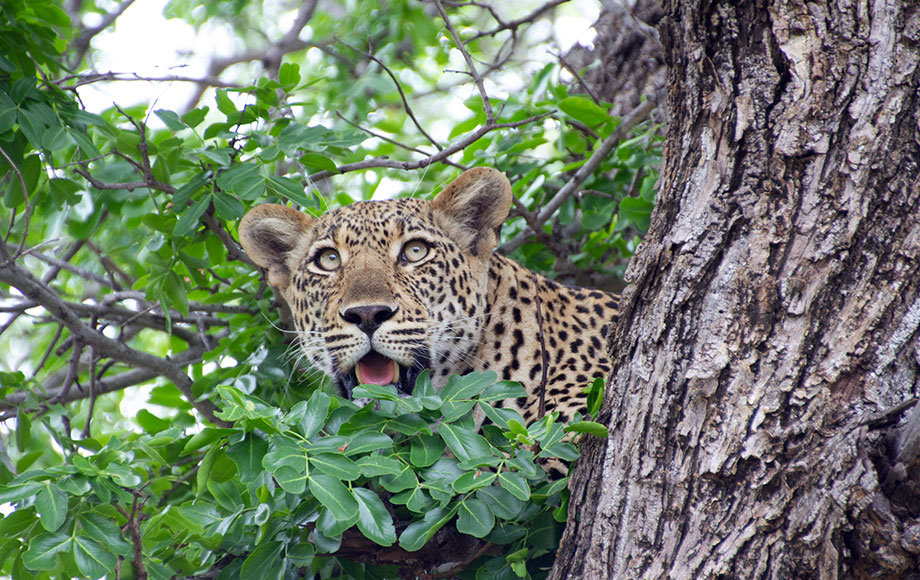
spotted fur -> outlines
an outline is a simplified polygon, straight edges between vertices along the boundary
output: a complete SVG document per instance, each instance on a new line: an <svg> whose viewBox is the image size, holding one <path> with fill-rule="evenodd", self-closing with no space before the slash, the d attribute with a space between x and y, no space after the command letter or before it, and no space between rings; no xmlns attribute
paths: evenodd
<svg viewBox="0 0 920 580"><path fill-rule="evenodd" d="M441 388L449 375L492 369L502 378L521 382L529 395L507 403L530 421L543 412L559 411L564 418L587 411L584 390L595 377L605 377L611 368L606 342L617 317L618 298L613 294L564 286L532 272L493 251L498 242L498 229L509 213L512 193L507 179L498 171L479 167L463 174L431 201L405 199L356 203L315 218L277 204L257 206L240 223L240 240L248 255L266 271L269 283L281 293L291 308L305 358L316 368L334 378L348 396L357 382L356 369L360 361L397 361L399 373L397 388L409 393L420 370L430 369L435 388Z"/></svg>

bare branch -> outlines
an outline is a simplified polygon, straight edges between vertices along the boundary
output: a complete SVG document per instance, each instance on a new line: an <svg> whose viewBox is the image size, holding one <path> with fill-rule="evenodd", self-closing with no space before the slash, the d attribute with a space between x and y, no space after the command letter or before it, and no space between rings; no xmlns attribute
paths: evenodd
<svg viewBox="0 0 920 580"><path fill-rule="evenodd" d="M333 175L374 168L391 168L405 170L415 170L437 162L441 162L451 155L462 150L486 134L496 129L515 128L538 121L556 112L550 111L523 120L505 123L487 123L451 145L432 155L416 161L401 161L393 160L383 157L368 159L363 161L341 165L334 171L320 171L306 177L303 184L307 185L312 182L327 178Z"/></svg>
<svg viewBox="0 0 920 580"><path fill-rule="evenodd" d="M483 80L476 68L472 58L466 48L450 21L440 1L441 0L432 0L435 5L447 28L454 40L455 44L466 62L469 72L473 79L476 86L480 93L487 122L494 122L495 119L490 100L484 86Z"/></svg>
<svg viewBox="0 0 920 580"><path fill-rule="evenodd" d="M84 324L80 318L55 292L34 278L27 272L13 265L0 266L0 281L15 287L28 299L39 303L53 316L66 326L74 338L95 349L99 354L152 372L165 377L174 383L193 406L206 418L214 424L225 424L214 416L215 407L210 400L197 400L192 391L192 380L179 365L168 359L163 359L135 349L109 338Z"/></svg>
<svg viewBox="0 0 920 580"><path fill-rule="evenodd" d="M389 143L406 150L424 155L431 155L428 153L420 149L406 145L379 133L376 132L348 119L337 111L336 114L338 118L355 128L385 142ZM467 169L467 167L453 162L449 160L443 160L444 163L460 169Z"/></svg>
<svg viewBox="0 0 920 580"><path fill-rule="evenodd" d="M556 53L550 51L550 52L568 72L574 76L578 84L592 99L596 104L600 104L600 100L595 90L589 85L585 83L578 71L565 59L563 55Z"/></svg>
<svg viewBox="0 0 920 580"><path fill-rule="evenodd" d="M97 283L108 288L115 289L115 286L106 278L94 273L73 265L68 262L58 259L33 249L24 251L41 261L53 266L59 270L63 269L83 278Z"/></svg>
<svg viewBox="0 0 920 580"><path fill-rule="evenodd" d="M624 117L620 124L598 147L587 161L582 165L562 188L545 204L536 217L536 225L543 225L553 214L568 198L576 193L579 187L595 170L609 154L632 129L648 118L657 106L658 98L649 98ZM535 231L529 223L528 229L521 232L511 240L498 248L503 253L509 253L522 246Z"/></svg>
<svg viewBox="0 0 920 580"><path fill-rule="evenodd" d="M213 58L208 67L207 78L218 78L226 69L235 64L250 62L258 60L263 62L268 73L275 79L284 55L311 47L319 47L319 45L303 41L299 38L300 33L312 17L318 0L306 0L300 5L297 15L289 28L280 41L269 46L251 50L224 58ZM202 83L198 85L195 92L186 104L186 109L190 110L195 107L202 97L208 86Z"/></svg>
<svg viewBox="0 0 920 580"><path fill-rule="evenodd" d="M403 103L404 108L413 123L422 135L439 150L444 148L426 132L416 117L410 106L402 88L401 84L395 75L384 63L371 53L363 51L339 39L335 39L341 44L371 60L380 66L388 75L394 83Z"/></svg>
<svg viewBox="0 0 920 580"><path fill-rule="evenodd" d="M544 13L568 1L569 0L552 0L538 8L529 14L518 19L507 22L502 21L497 15L494 10L489 9L493 17L500 24L491 30L480 32L466 41L471 42L480 38L488 36L492 36L506 30L516 31L523 24L531 23Z"/></svg>
<svg viewBox="0 0 920 580"><path fill-rule="evenodd" d="M29 198L29 192L20 169L13 161L4 149L0 146L0 152L9 164L18 179L23 195L26 208L24 216L25 223L18 250L11 257L1 256L4 260L15 260L22 252L25 246L32 209ZM9 229L1 242L5 245L11 235L15 221L16 213L14 208L11 216Z"/></svg>
<svg viewBox="0 0 920 580"><path fill-rule="evenodd" d="M92 39L97 35L113 24L135 0L125 0L117 6L112 12L106 13L101 22L96 26L87 28L83 28L78 37L73 41L73 45L75 52L70 60L71 67L75 66L82 60L89 48ZM72 20L76 21L79 16L75 11L70 14Z"/></svg>
<svg viewBox="0 0 920 580"><path fill-rule="evenodd" d="M91 73L67 76L57 80L55 84L66 90L74 90L82 86L103 82L185 82L203 85L207 87L232 88L239 88L243 85L224 81L214 76L194 77L179 75L153 76L144 76L134 73L109 71L104 73ZM64 84L72 80L74 84Z"/></svg>

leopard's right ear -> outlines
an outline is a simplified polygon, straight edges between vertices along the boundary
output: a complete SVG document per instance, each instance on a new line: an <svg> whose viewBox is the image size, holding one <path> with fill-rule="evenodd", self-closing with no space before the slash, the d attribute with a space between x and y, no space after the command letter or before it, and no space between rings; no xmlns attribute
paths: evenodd
<svg viewBox="0 0 920 580"><path fill-rule="evenodd" d="M239 228L240 243L250 258L258 265L266 270L269 284L281 290L285 289L290 283L292 270L297 265L292 262L306 250L307 234L314 219L299 211L278 204L264 204L253 208L242 218Z"/></svg>

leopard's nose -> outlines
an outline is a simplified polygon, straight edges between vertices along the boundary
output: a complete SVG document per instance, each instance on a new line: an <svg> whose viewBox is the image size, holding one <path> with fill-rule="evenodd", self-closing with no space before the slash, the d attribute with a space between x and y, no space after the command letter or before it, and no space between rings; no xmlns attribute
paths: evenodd
<svg viewBox="0 0 920 580"><path fill-rule="evenodd" d="M397 310L385 305L368 305L352 307L340 312L341 317L347 322L355 324L366 334L370 337L384 321L391 319Z"/></svg>

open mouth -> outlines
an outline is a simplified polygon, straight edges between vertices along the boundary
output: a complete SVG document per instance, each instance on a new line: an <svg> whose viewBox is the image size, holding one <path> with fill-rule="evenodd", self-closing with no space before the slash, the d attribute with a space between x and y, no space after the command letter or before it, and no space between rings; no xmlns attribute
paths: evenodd
<svg viewBox="0 0 920 580"><path fill-rule="evenodd" d="M400 369L397 362L375 351L372 351L360 359L355 368L356 377L359 384L380 385L386 385L397 382L400 375Z"/></svg>
<svg viewBox="0 0 920 580"><path fill-rule="evenodd" d="M407 367L375 351L371 351L358 361L354 369L343 376L339 380L339 385L349 399L353 399L352 394L353 388L359 384L378 385L394 385L399 393L408 396L412 394L415 382L424 366L416 364L411 367Z"/></svg>

